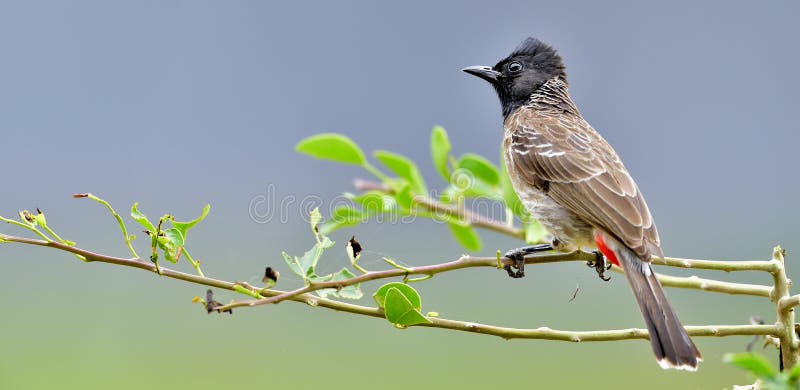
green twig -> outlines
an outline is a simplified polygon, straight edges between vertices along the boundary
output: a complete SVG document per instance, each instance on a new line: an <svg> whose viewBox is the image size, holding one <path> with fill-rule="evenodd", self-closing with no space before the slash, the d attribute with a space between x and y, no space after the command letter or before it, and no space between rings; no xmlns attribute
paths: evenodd
<svg viewBox="0 0 800 390"><path fill-rule="evenodd" d="M195 261L184 246L182 249L182 252L186 258L192 265L195 269L199 276L204 277L204 275L200 267L200 261Z"/></svg>
<svg viewBox="0 0 800 390"><path fill-rule="evenodd" d="M86 193L82 194L76 194L72 196L75 198L83 198L85 197L94 201L106 207L107 209L112 215L116 220L121 231L123 235L124 240L129 251L134 258L139 258L139 257L132 245L132 239L136 236L129 235L125 223L121 217L108 202L90 193Z"/></svg>
<svg viewBox="0 0 800 390"><path fill-rule="evenodd" d="M15 225L31 231L33 232L46 241L53 241L43 233L37 229L32 225L27 224L17 221L5 218L0 215L0 221Z"/></svg>

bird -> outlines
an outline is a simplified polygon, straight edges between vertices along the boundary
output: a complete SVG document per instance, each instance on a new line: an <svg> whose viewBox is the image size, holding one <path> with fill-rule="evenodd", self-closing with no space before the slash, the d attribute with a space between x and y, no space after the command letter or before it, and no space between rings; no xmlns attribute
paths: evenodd
<svg viewBox="0 0 800 390"><path fill-rule="evenodd" d="M503 123L503 155L509 177L516 193L525 207L553 237L551 243L519 248L506 253L516 271L506 268L511 277L524 277L524 255L536 252L555 250L564 252L586 249L593 250L598 260L594 265L602 279L606 259L623 270L637 301L647 327L654 354L660 367L695 371L702 360L702 356L679 320L651 266L652 257L664 257L655 223L641 192L615 150L583 117L569 94L566 69L562 58L555 48L533 37L526 39L509 55L492 66L470 66L462 70L489 82L497 93L502 107Z"/></svg>

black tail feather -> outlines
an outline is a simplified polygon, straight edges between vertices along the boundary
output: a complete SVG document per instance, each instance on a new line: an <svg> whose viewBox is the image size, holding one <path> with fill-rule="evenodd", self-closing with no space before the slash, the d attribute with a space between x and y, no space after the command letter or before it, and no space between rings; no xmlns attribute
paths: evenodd
<svg viewBox="0 0 800 390"><path fill-rule="evenodd" d="M619 251L619 259L639 305L649 332L652 348L662 368L672 368L695 371L702 360L702 356L678 319L661 286L649 262L641 261L630 249L624 248Z"/></svg>

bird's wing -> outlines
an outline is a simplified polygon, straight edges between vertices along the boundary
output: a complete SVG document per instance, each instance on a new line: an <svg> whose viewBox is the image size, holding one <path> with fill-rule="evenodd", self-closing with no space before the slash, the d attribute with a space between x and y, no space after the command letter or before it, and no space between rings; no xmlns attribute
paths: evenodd
<svg viewBox="0 0 800 390"><path fill-rule="evenodd" d="M602 229L615 236L645 260L649 260L651 255L662 256L657 230L642 194L612 147L579 115L564 113L560 115L546 115L527 108L521 108L505 120L506 133L510 138L507 152L516 172L525 183L547 191L548 195L557 202L594 226Z"/></svg>

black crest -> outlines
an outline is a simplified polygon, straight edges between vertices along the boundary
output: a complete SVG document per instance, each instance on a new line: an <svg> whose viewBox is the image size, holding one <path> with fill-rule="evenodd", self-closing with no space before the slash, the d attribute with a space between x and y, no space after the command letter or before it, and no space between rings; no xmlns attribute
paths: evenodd
<svg viewBox="0 0 800 390"><path fill-rule="evenodd" d="M535 38L527 38L508 56L491 68L485 67L472 67L464 70L468 72L490 82L496 90L501 101L504 116L508 116L515 109L527 103L531 96L547 81L554 78L559 78L565 82L567 81L566 70L561 57L553 47Z"/></svg>

